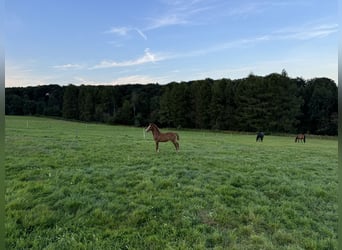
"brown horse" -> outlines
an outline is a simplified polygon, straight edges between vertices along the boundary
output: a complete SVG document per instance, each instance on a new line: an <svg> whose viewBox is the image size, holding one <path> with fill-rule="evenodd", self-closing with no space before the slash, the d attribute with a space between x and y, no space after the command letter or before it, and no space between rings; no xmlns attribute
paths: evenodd
<svg viewBox="0 0 342 250"><path fill-rule="evenodd" d="M295 139L295 142L300 142L300 141L304 143L305 143L306 139L304 134L298 134Z"/></svg>
<svg viewBox="0 0 342 250"><path fill-rule="evenodd" d="M148 127L147 127L145 131L147 132L152 131L153 137L155 141L156 145L156 151L159 152L159 142L164 142L171 141L174 145L176 149L177 153L179 149L179 142L178 144L179 136L178 134L173 132L161 133L159 129L154 123L150 123Z"/></svg>

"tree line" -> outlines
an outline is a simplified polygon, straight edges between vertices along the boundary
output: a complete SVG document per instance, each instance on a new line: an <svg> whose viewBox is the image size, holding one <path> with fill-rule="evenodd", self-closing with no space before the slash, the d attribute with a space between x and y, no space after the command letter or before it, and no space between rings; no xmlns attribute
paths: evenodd
<svg viewBox="0 0 342 250"><path fill-rule="evenodd" d="M225 78L214 80L210 78L185 82L172 82L166 85L152 84L143 85L139 84L114 86L71 86L48 85L33 87L5 88L5 114L10 115L33 115L54 116L80 121L141 126L145 126L151 121L162 127L209 129L257 132L258 131L285 133L306 133L326 135L337 135L338 120L337 113L338 100L337 85L333 80L326 78L316 78L308 80L289 77L284 69L281 74L273 73L266 76L258 76L251 74L245 78L234 80Z"/></svg>

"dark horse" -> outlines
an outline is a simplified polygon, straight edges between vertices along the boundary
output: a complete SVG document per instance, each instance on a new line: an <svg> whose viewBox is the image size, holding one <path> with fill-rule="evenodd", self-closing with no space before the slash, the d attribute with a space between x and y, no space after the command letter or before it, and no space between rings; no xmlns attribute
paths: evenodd
<svg viewBox="0 0 342 250"><path fill-rule="evenodd" d="M256 141L261 141L262 142L264 137L264 133L262 132L258 132L256 139Z"/></svg>
<svg viewBox="0 0 342 250"><path fill-rule="evenodd" d="M295 139L295 142L300 142L300 141L304 143L305 143L306 139L304 134L298 134Z"/></svg>
<svg viewBox="0 0 342 250"><path fill-rule="evenodd" d="M153 137L156 144L156 151L159 152L159 142L164 142L171 141L174 145L176 149L177 153L179 149L179 142L178 144L179 136L178 134L173 132L161 133L159 129L154 123L150 123L148 127L147 127L145 131L147 132L152 131Z"/></svg>

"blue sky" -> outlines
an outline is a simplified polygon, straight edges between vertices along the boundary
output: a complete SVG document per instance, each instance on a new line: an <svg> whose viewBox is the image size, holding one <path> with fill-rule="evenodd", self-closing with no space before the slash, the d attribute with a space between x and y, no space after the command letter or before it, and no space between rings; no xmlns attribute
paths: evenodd
<svg viewBox="0 0 342 250"><path fill-rule="evenodd" d="M337 83L338 61L338 1L303 0L152 0L37 0L6 0L5 5L5 75L6 87L50 84L69 85L112 85L134 83L153 83L166 84L173 81L185 81L209 78L215 79L224 78L236 79L246 77L251 73L262 76L285 69L290 77L302 77L307 80L316 77L329 77Z"/></svg>

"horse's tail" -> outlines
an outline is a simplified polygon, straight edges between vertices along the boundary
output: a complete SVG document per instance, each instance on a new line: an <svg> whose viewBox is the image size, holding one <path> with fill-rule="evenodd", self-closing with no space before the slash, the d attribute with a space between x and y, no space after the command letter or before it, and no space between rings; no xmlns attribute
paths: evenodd
<svg viewBox="0 0 342 250"><path fill-rule="evenodd" d="M298 136L296 136L295 141L296 142L297 142Z"/></svg>
<svg viewBox="0 0 342 250"><path fill-rule="evenodd" d="M304 144L306 140L305 134L303 137Z"/></svg>
<svg viewBox="0 0 342 250"><path fill-rule="evenodd" d="M177 132L176 134L177 140L179 140L179 136Z"/></svg>

